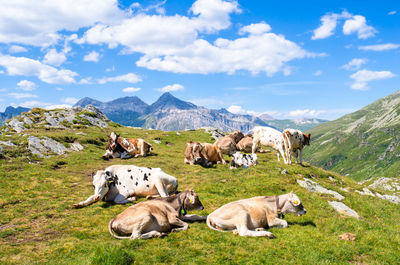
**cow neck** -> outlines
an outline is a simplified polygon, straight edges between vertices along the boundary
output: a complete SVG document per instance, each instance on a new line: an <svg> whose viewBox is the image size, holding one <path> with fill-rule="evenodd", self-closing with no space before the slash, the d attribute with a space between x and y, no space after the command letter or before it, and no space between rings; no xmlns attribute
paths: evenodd
<svg viewBox="0 0 400 265"><path fill-rule="evenodd" d="M179 207L178 211L180 216L181 215L184 215L182 216L186 215L186 210L184 206L184 202L186 197L186 193L184 193L185 197L184 196L183 203L180 197L181 194L183 194L183 192L179 194L178 193L177 198Z"/></svg>
<svg viewBox="0 0 400 265"><path fill-rule="evenodd" d="M283 215L282 210L279 203L279 195L277 195L275 196L276 206L278 218L284 219L284 213Z"/></svg>

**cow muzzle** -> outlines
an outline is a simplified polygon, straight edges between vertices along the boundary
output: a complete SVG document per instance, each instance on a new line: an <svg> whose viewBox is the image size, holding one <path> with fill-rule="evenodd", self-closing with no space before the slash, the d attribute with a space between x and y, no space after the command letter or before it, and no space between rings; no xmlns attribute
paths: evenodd
<svg viewBox="0 0 400 265"><path fill-rule="evenodd" d="M304 209L298 213L298 216L302 216L302 215L306 214L307 210L306 212L306 209Z"/></svg>

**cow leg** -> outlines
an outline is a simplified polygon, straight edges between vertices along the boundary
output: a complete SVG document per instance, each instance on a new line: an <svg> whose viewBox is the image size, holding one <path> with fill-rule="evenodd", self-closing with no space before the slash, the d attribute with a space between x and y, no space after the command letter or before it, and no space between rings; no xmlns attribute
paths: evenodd
<svg viewBox="0 0 400 265"><path fill-rule="evenodd" d="M272 223L272 224L269 225L270 227L285 228L289 225L288 224L285 220L277 218L275 218Z"/></svg>
<svg viewBox="0 0 400 265"><path fill-rule="evenodd" d="M141 219L136 221L132 230L132 233L130 238L131 240L136 239L148 239L154 237L160 237L165 235L167 234L154 230L149 232L143 233L143 231L144 231L150 227L153 223L153 219L151 215L146 215L141 218Z"/></svg>
<svg viewBox="0 0 400 265"><path fill-rule="evenodd" d="M258 147L259 141L257 141L253 139L252 150L252 154L256 153Z"/></svg>
<svg viewBox="0 0 400 265"><path fill-rule="evenodd" d="M139 239L149 239L155 237L161 237L167 235L166 233L162 233L158 231L154 231L156 230L152 231L139 235L139 237L134 237L134 239L131 235L131 240L138 238Z"/></svg>
<svg viewBox="0 0 400 265"><path fill-rule="evenodd" d="M235 233L236 231L240 236L244 236L257 237L266 236L270 238L273 238L274 236L271 232L265 231L248 230L248 224L250 220L251 217L249 216L247 212L242 212L238 214L240 215L236 216L235 219L238 223L236 225L236 230L232 231Z"/></svg>
<svg viewBox="0 0 400 265"><path fill-rule="evenodd" d="M114 203L119 204L125 204L133 201L132 200L131 198L127 198L124 196L120 194L118 194L114 200Z"/></svg>
<svg viewBox="0 0 400 265"><path fill-rule="evenodd" d="M123 159L127 159L132 158L132 155L128 154L127 150L126 152L125 150L122 154L121 152L120 158Z"/></svg>
<svg viewBox="0 0 400 265"><path fill-rule="evenodd" d="M181 217L181 219L184 221L194 222L195 221L205 221L207 218L207 216L191 215L186 215Z"/></svg>
<svg viewBox="0 0 400 265"><path fill-rule="evenodd" d="M281 149L280 147L279 152L282 156L285 164L288 164L288 160L287 162L284 152L282 148ZM279 162L279 159L278 160Z"/></svg>
<svg viewBox="0 0 400 265"><path fill-rule="evenodd" d="M90 196L87 200L77 203L73 205L73 208L82 208L94 203L100 200L101 198L95 195L91 195L93 196Z"/></svg>
<svg viewBox="0 0 400 265"><path fill-rule="evenodd" d="M155 182L155 186L157 190L161 197L166 197L168 196L168 192L165 186L161 180L158 176Z"/></svg>
<svg viewBox="0 0 400 265"><path fill-rule="evenodd" d="M302 161L303 163L302 156L302 149L300 149L300 165L303 165Z"/></svg>
<svg viewBox="0 0 400 265"><path fill-rule="evenodd" d="M177 227L172 229L171 232L176 232L184 230L187 230L189 228L188 224L184 222L180 219L178 217L175 213L169 213L167 219L168 217L168 221L171 226L177 226Z"/></svg>

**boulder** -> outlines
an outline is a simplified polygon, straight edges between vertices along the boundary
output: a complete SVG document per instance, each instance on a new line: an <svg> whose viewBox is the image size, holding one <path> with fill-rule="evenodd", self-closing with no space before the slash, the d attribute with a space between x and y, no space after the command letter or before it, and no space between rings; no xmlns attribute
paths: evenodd
<svg viewBox="0 0 400 265"><path fill-rule="evenodd" d="M25 130L24 123L25 122L21 122L17 119L15 118L13 119L6 124L9 126L13 129L18 133L20 133Z"/></svg>
<svg viewBox="0 0 400 265"><path fill-rule="evenodd" d="M397 179L381 177L376 180L371 184L369 186L370 188L375 189L380 189L390 191L396 191L400 190L400 181Z"/></svg>
<svg viewBox="0 0 400 265"><path fill-rule="evenodd" d="M342 199L346 198L337 192L327 189L315 182L310 179L306 178L304 178L304 181L300 180L297 180L297 182L301 187L305 188L311 192L316 193L328 194L331 195L338 200L344 200Z"/></svg>
<svg viewBox="0 0 400 265"><path fill-rule="evenodd" d="M327 202L336 210L339 214L351 217L358 219L360 218L360 217L357 212L352 209L343 203L342 202L332 201Z"/></svg>

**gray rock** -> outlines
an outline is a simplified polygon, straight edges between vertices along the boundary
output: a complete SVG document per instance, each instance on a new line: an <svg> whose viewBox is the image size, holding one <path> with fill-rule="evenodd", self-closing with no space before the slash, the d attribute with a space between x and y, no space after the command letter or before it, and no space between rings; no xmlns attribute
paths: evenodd
<svg viewBox="0 0 400 265"><path fill-rule="evenodd" d="M327 202L340 214L344 215L358 219L360 218L360 217L357 212L352 209L343 203L341 202L331 201Z"/></svg>
<svg viewBox="0 0 400 265"><path fill-rule="evenodd" d="M44 157L46 153L46 155L50 153L55 153L59 155L66 153L68 151L66 147L53 139L46 137L42 137L44 138L40 139L37 137L33 136L29 136L28 139L28 149L32 152L30 153L35 154L40 157Z"/></svg>
<svg viewBox="0 0 400 265"><path fill-rule="evenodd" d="M92 105L88 105L82 110L84 110L95 113L95 114L98 119L107 120L105 121L110 121L106 115L104 114L97 108Z"/></svg>
<svg viewBox="0 0 400 265"><path fill-rule="evenodd" d="M25 130L24 123L24 122L17 121L19 120L15 118L13 119L6 124L9 126L13 129L18 133L20 133Z"/></svg>
<svg viewBox="0 0 400 265"><path fill-rule="evenodd" d="M337 192L327 189L315 182L310 179L304 178L304 181L300 180L297 180L297 182L301 187L305 188L311 192L315 193L319 193L332 195L338 200L344 200L342 199L346 198Z"/></svg>
<svg viewBox="0 0 400 265"><path fill-rule="evenodd" d="M24 119L23 120L25 124L32 125L33 123L33 121L29 118L25 116L24 115Z"/></svg>
<svg viewBox="0 0 400 265"><path fill-rule="evenodd" d="M389 178L381 177L373 182L373 183L369 185L370 188L375 189L381 189L389 191L395 191L400 190L400 183L398 179Z"/></svg>
<svg viewBox="0 0 400 265"><path fill-rule="evenodd" d="M289 174L288 170L284 169L281 171L281 175L282 174L286 175Z"/></svg>
<svg viewBox="0 0 400 265"><path fill-rule="evenodd" d="M376 196L380 198L381 199L386 200L393 203L398 204L400 203L400 197L399 197L395 195L385 195L387 194L382 195L378 193L376 193Z"/></svg>
<svg viewBox="0 0 400 265"><path fill-rule="evenodd" d="M161 144L161 141L157 140L152 140L153 142L157 144Z"/></svg>
<svg viewBox="0 0 400 265"><path fill-rule="evenodd" d="M84 149L84 148L79 142L75 142L70 145L70 150L78 152Z"/></svg>
<svg viewBox="0 0 400 265"><path fill-rule="evenodd" d="M108 127L108 124L102 120L98 118L91 117L86 115L81 115L81 118L83 118L89 121L93 126L97 126L101 128L104 128Z"/></svg>
<svg viewBox="0 0 400 265"><path fill-rule="evenodd" d="M355 192L365 196L370 196L375 197L375 194L367 188L363 188L363 191L360 191L356 190Z"/></svg>
<svg viewBox="0 0 400 265"><path fill-rule="evenodd" d="M7 141L0 141L0 145L9 146L7 147L12 147L17 146L11 142L11 140Z"/></svg>
<svg viewBox="0 0 400 265"><path fill-rule="evenodd" d="M328 179L333 182L337 182L339 180L337 180L331 176L328 176Z"/></svg>

